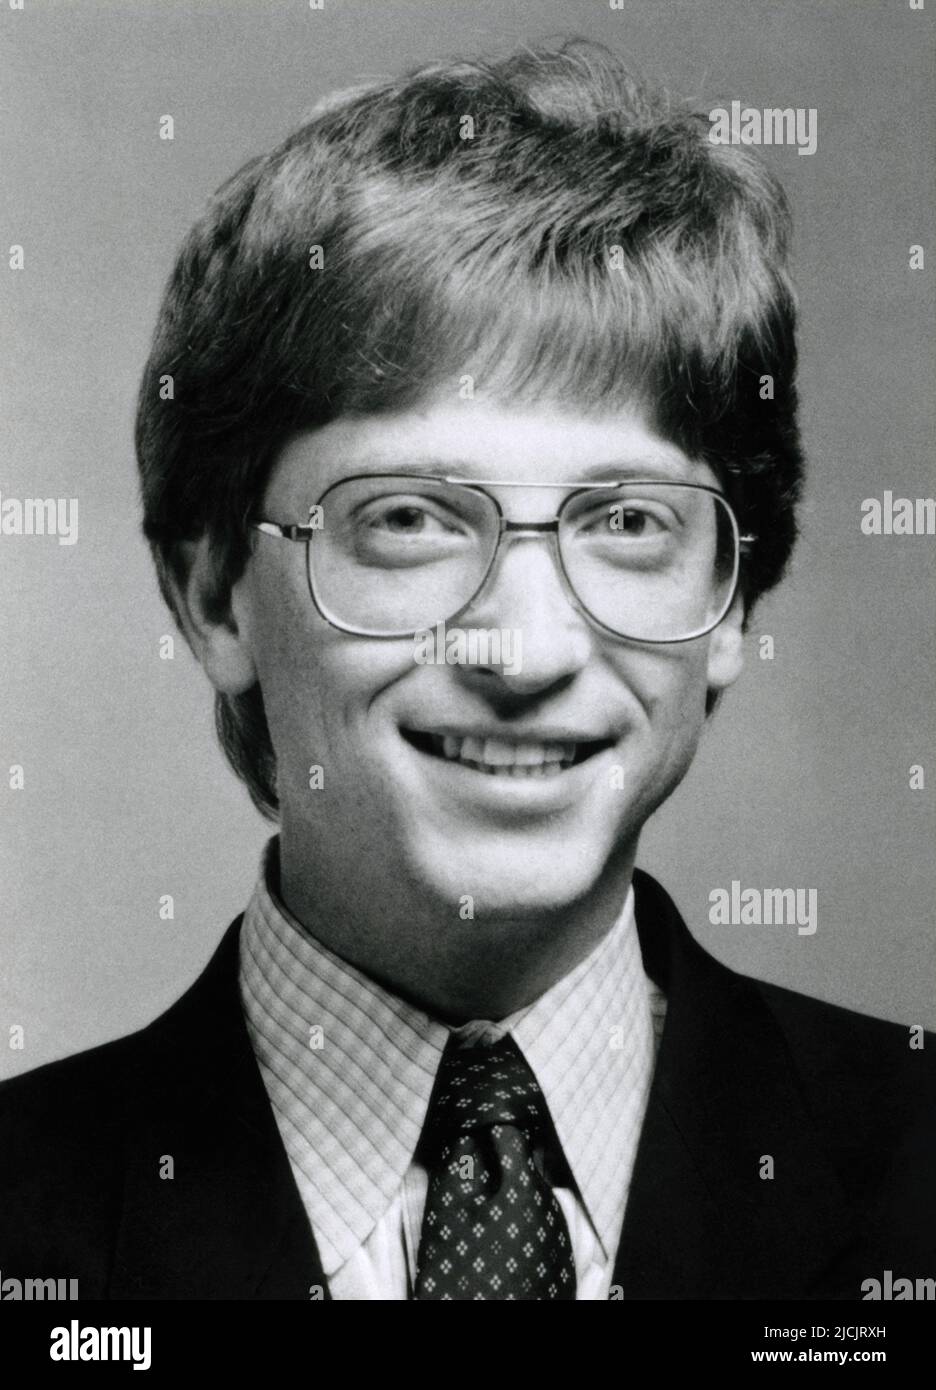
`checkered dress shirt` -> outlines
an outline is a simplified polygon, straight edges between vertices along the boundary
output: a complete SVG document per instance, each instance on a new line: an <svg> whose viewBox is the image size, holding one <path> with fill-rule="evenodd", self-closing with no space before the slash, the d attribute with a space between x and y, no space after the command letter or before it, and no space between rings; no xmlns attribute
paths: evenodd
<svg viewBox="0 0 936 1390"><path fill-rule="evenodd" d="M634 919L632 888L615 925L588 957L529 1006L496 1023L479 1019L454 1030L388 991L310 936L269 888L268 867L277 849L275 837L268 844L240 934L240 989L248 1030L271 1105L318 1248L332 1298L402 1300L411 1296L428 1175L414 1159L438 1065L451 1032L466 1040L497 1039L509 1031L533 1070L547 1103L575 1185L554 1189L569 1228L575 1258L578 1300L607 1299L666 1001L644 972Z"/></svg>

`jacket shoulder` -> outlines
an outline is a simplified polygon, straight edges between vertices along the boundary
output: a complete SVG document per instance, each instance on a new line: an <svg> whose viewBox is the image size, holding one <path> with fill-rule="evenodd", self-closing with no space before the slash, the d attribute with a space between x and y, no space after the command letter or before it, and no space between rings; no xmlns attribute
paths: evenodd
<svg viewBox="0 0 936 1390"><path fill-rule="evenodd" d="M931 1176L936 1169L936 1034L864 1014L764 982L754 984L779 1027L803 1103L832 1155L843 1188L857 1205L873 1207L886 1238L883 1248L911 1249L936 1239L936 1213Z"/></svg>
<svg viewBox="0 0 936 1390"><path fill-rule="evenodd" d="M172 1005L143 1027L121 1037L40 1066L0 1082L0 1126L7 1122L17 1125L30 1115L54 1128L58 1117L78 1107L97 1107L119 1113L134 1084L141 1083L152 1059L170 1046L180 1023L197 1017L208 1028L221 984L231 982L227 978L236 953L237 934L242 918L236 918L198 977Z"/></svg>
<svg viewBox="0 0 936 1390"><path fill-rule="evenodd" d="M148 1025L123 1037L43 1065L0 1083L0 1268L15 1276L72 1277L81 1268L84 1290L104 1286L107 1277L106 1260L119 1221L125 1172L142 1117L157 1094L164 1098L191 1067L200 1031L209 1032L231 984L238 918L200 976L178 1000Z"/></svg>
<svg viewBox="0 0 936 1390"><path fill-rule="evenodd" d="M33 1126L53 1132L73 1124L75 1115L93 1113L98 1125L110 1109L119 1116L120 1102L146 1052L151 1031L160 1021L159 1017L154 1023L123 1037L37 1067L0 1082L0 1132L7 1143L11 1133ZM94 1134L87 1129L83 1136L86 1142Z"/></svg>
<svg viewBox="0 0 936 1390"><path fill-rule="evenodd" d="M860 1076L866 1086L883 1086L900 1078L912 1086L914 1077L921 1086L936 1079L936 1035L917 1024L907 1024L883 1019L813 997L791 989L762 981L751 981L781 1029L790 1050L821 1069L823 1064L833 1066L838 1074Z"/></svg>
<svg viewBox="0 0 936 1390"><path fill-rule="evenodd" d="M100 1296L108 1275L107 1261L119 1220L127 1129L127 1109L146 1044L147 1029L40 1067L0 1083L0 1158L3 1198L0 1204L0 1268L12 1277L80 1278L81 1297Z"/></svg>

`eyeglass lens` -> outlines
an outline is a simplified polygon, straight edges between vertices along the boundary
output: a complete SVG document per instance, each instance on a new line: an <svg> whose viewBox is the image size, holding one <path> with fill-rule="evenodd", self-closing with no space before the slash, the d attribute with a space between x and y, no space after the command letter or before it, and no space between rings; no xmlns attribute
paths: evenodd
<svg viewBox="0 0 936 1390"><path fill-rule="evenodd" d="M458 615L479 592L494 558L500 533L500 514L491 496L463 485L401 475L381 475L343 480L322 498L322 521L309 546L310 585L321 610L340 625L379 635L412 633ZM572 494L560 510L557 547L568 584L592 618L613 632L633 640L675 641L709 630L724 616L734 592L738 554L738 530L728 503L713 492L681 483L630 482Z"/></svg>

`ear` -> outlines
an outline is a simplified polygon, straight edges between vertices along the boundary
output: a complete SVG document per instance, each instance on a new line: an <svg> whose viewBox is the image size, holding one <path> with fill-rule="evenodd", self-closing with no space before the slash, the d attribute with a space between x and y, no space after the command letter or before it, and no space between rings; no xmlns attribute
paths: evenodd
<svg viewBox="0 0 936 1390"><path fill-rule="evenodd" d="M725 617L710 635L708 652L707 679L710 691L721 692L737 679L743 668L744 601L739 593Z"/></svg>
<svg viewBox="0 0 936 1390"><path fill-rule="evenodd" d="M246 607L240 600L237 584L232 588L222 576L207 535L196 542L181 542L178 547L175 567L169 582L186 639L214 687L221 693L231 695L241 694L255 685L258 679L247 632Z"/></svg>

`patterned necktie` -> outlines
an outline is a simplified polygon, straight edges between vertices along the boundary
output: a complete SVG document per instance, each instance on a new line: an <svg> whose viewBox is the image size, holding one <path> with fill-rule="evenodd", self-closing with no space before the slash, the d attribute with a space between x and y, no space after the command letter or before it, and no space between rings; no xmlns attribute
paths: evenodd
<svg viewBox="0 0 936 1390"><path fill-rule="evenodd" d="M542 1091L516 1043L508 1036L492 1046L459 1047L451 1039L443 1055L423 1131L421 1149L430 1177L418 1254L415 1298L421 1300L570 1300L575 1298L575 1270L568 1228L554 1193L535 1162L534 1145L558 1144Z"/></svg>

